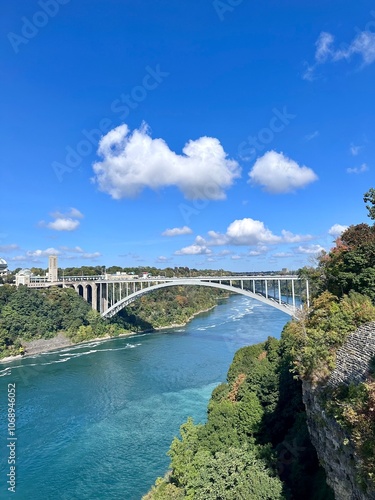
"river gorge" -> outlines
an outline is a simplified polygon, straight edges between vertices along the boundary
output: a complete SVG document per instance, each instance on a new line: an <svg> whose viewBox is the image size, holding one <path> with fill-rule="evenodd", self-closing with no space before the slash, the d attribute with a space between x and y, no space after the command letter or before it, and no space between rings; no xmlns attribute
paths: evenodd
<svg viewBox="0 0 375 500"><path fill-rule="evenodd" d="M197 316L185 326L151 333L86 343L6 363L0 364L1 407L6 407L7 384L15 384L16 391L16 496L7 490L6 475L9 466L3 467L0 498L34 499L114 499L139 500L150 488L157 476L164 475L170 463L166 453L172 440L187 417L191 415L196 423L205 421L208 400L214 387L224 380L234 354L242 346L263 341L270 335L278 338L284 325L290 319L287 315L271 307L241 296L233 296L221 301L215 309ZM4 414L0 424L4 455L8 433Z"/></svg>

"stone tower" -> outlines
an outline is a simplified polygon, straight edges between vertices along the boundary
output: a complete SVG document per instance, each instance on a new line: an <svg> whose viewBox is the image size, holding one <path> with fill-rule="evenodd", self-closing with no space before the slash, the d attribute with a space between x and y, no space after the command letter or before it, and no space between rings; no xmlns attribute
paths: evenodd
<svg viewBox="0 0 375 500"><path fill-rule="evenodd" d="M58 260L56 255L50 255L49 258L48 280L50 282L57 282L58 280Z"/></svg>

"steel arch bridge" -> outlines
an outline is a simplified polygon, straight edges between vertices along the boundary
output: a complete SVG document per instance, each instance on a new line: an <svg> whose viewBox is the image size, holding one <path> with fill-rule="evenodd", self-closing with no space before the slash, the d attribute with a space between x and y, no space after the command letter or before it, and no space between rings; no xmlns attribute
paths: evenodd
<svg viewBox="0 0 375 500"><path fill-rule="evenodd" d="M110 318L138 298L148 293L168 287L175 286L203 286L217 288L246 296L271 306L293 317L297 315L298 310L302 307L302 297L309 308L309 281L296 275L249 275L215 276L203 276L191 278L167 278L163 277L131 278L119 275L81 276L68 276L60 278L54 282L37 279L27 284L28 287L41 288L56 286L64 288L72 288L97 311L105 318Z"/></svg>
<svg viewBox="0 0 375 500"><path fill-rule="evenodd" d="M100 313L103 318L110 318L134 301L144 295L167 287L178 286L202 286L221 289L225 290L246 296L271 306L293 317L294 317L301 306L297 305L298 297L295 290L295 282L301 283L301 279L296 276L276 276L272 277L246 276L239 277L238 276L227 277L181 278L174 278L163 280L162 282L148 281L141 280L141 289L129 293L128 287L125 297L121 297L121 290L119 299L109 306L108 293L110 283L105 284L104 294L108 297L101 302ZM291 304L282 299L281 286L282 281L291 282ZM273 296L269 285L277 283L277 293ZM306 281L306 296L307 304L309 301L308 282ZM252 286L252 290L245 287L246 282L251 282ZM103 297L103 291L99 292ZM258 291L260 286L262 291ZM142 285L146 284L145 289ZM234 281L237 286L233 285ZM230 284L222 283L226 282Z"/></svg>

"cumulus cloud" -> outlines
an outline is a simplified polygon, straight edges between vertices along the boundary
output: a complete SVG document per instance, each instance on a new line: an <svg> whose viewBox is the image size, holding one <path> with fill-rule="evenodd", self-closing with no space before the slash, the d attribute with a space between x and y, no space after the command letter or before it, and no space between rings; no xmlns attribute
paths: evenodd
<svg viewBox="0 0 375 500"><path fill-rule="evenodd" d="M79 210L75 208L70 208L66 213L58 212L54 212L50 214L55 220L47 223L44 221L40 221L39 224L40 226L49 228L50 229L58 231L74 231L79 227L80 223L79 219L83 218L83 214Z"/></svg>
<svg viewBox="0 0 375 500"><path fill-rule="evenodd" d="M46 224L46 227L58 231L72 231L76 229L77 229L80 224L79 220L75 220L70 218L59 218L54 221Z"/></svg>
<svg viewBox="0 0 375 500"><path fill-rule="evenodd" d="M208 231L208 238L197 236L193 245L184 248L178 251L177 255L188 254L203 254L211 252L210 247L231 245L234 246L250 246L257 247L248 254L252 256L267 253L269 245L288 243L294 243L306 241L313 239L311 235L296 235L283 229L280 236L275 234L265 226L263 222L249 218L242 219L233 221L228 227L225 233L221 233L214 231ZM232 252L228 250L224 250L218 255L227 255Z"/></svg>
<svg viewBox="0 0 375 500"><path fill-rule="evenodd" d="M339 49L335 49L334 44L334 37L332 34L325 32L321 32L316 42L315 61L314 65L308 65L306 70L303 75L304 80L314 80L315 76L315 71L318 66L326 63L339 61L344 59L349 61L354 55L358 55L362 61L362 67L372 64L375 60L375 33L368 31L361 31L345 48Z"/></svg>
<svg viewBox="0 0 375 500"><path fill-rule="evenodd" d="M264 154L262 157L258 158L249 174L250 182L261 185L267 191L274 194L293 192L297 189L302 188L318 179L313 170L305 166L300 166L293 160L287 157L282 153L271 150Z"/></svg>
<svg viewBox="0 0 375 500"><path fill-rule="evenodd" d="M177 236L181 235L192 234L192 229L187 226L183 226L185 227L178 228L166 229L162 234L162 236L166 236L170 237Z"/></svg>
<svg viewBox="0 0 375 500"><path fill-rule="evenodd" d="M59 248L55 248L51 247L44 250L39 249L26 251L24 255L18 255L9 260L17 261L42 262L51 255L58 255L62 259L66 259L68 260L77 259L94 260L103 255L99 252L87 252L78 246L73 247L61 246Z"/></svg>
<svg viewBox="0 0 375 500"><path fill-rule="evenodd" d="M350 174L360 174L365 172L369 170L369 168L366 163L364 163L360 166L362 167L348 168L347 167L346 172Z"/></svg>
<svg viewBox="0 0 375 500"><path fill-rule="evenodd" d="M28 257L35 258L43 257L47 257L51 255L58 255L62 253L57 249L50 247L45 250L41 250L39 249L31 251L31 250L26 252L26 256Z"/></svg>
<svg viewBox="0 0 375 500"><path fill-rule="evenodd" d="M323 251L325 251L325 250L321 245L317 244L313 245L305 246L299 246L295 251L300 254L305 254L312 255L319 254Z"/></svg>
<svg viewBox="0 0 375 500"><path fill-rule="evenodd" d="M169 186L176 186L189 199L222 199L226 197L225 190L232 186L234 179L240 177L240 168L236 161L229 159L218 139L209 137L202 137L196 140L190 140L184 147L182 156L171 150L163 139L154 139L150 137L148 126L145 124L131 133L127 125L123 124L111 131L100 140L98 152L103 160L93 164L93 169L96 175L93 180L98 184L100 190L109 194L115 199L137 196L143 189L148 188L155 190Z"/></svg>
<svg viewBox="0 0 375 500"><path fill-rule="evenodd" d="M82 213L77 209L72 207L67 212L63 213L58 211L51 213L51 216L54 218L77 218L79 219L84 217Z"/></svg>
<svg viewBox="0 0 375 500"><path fill-rule="evenodd" d="M182 249L175 252L175 255L205 255L213 253L210 249L205 246L201 246L196 244L194 244L183 248Z"/></svg>
<svg viewBox="0 0 375 500"><path fill-rule="evenodd" d="M281 242L281 237L273 234L269 229L265 227L264 223L250 218L246 218L241 220L236 220L229 225L227 229L226 235L232 245L256 245L260 243L271 244Z"/></svg>
<svg viewBox="0 0 375 500"><path fill-rule="evenodd" d="M334 224L328 231L328 234L336 238L342 234L347 228L348 230L348 226L338 224Z"/></svg>

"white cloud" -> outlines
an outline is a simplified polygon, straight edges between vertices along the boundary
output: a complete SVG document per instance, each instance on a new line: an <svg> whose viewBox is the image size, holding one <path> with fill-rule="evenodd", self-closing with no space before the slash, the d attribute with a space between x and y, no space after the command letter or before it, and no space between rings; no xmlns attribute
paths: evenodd
<svg viewBox="0 0 375 500"><path fill-rule="evenodd" d="M274 256L272 257L277 258L285 258L292 257L294 254L290 252L278 252L272 255Z"/></svg>
<svg viewBox="0 0 375 500"><path fill-rule="evenodd" d="M353 54L359 54L362 58L363 62L363 66L371 64L375 61L375 33L367 31L363 31L358 34L347 48L342 50L338 50L333 53L333 60L350 59Z"/></svg>
<svg viewBox="0 0 375 500"><path fill-rule="evenodd" d="M236 220L229 225L225 233L221 233L209 230L207 239L200 236L196 237L194 244L179 251L179 255L186 253L190 253L194 254L205 253L213 246L224 246L228 245L239 246L250 246L257 247L248 254L252 256L266 253L268 250L268 245L287 243L294 243L311 240L312 235L296 235L283 229L280 236L275 234L265 226L263 222L249 218L245 218L240 220ZM229 250L224 250L218 254L224 256L231 253Z"/></svg>
<svg viewBox="0 0 375 500"><path fill-rule="evenodd" d="M166 263L171 261L172 259L165 256L159 256L156 260L157 263Z"/></svg>
<svg viewBox="0 0 375 500"><path fill-rule="evenodd" d="M87 253L85 252L81 254L80 257L84 259L94 260L103 255L99 252Z"/></svg>
<svg viewBox="0 0 375 500"><path fill-rule="evenodd" d="M39 249L32 251L27 251L25 255L32 258L47 257L51 255L58 255L62 253L58 250L50 247L45 250L41 250Z"/></svg>
<svg viewBox="0 0 375 500"><path fill-rule="evenodd" d="M334 41L334 38L332 34L325 32L321 32L315 44L316 46L315 58L318 63L324 63L332 54L332 45Z"/></svg>
<svg viewBox="0 0 375 500"><path fill-rule="evenodd" d="M314 80L314 75L315 71L318 66L326 63L339 61L344 59L349 61L353 55L358 55L362 60L362 67L371 64L375 61L375 33L368 31L361 31L344 49L334 49L334 37L332 34L325 32L321 32L316 42L315 63L307 68L303 75L303 78L310 81Z"/></svg>
<svg viewBox="0 0 375 500"><path fill-rule="evenodd" d="M364 146L362 146L351 144L350 148L350 152L353 156L357 156L363 147Z"/></svg>
<svg viewBox="0 0 375 500"><path fill-rule="evenodd" d="M308 234L309 235L296 235L290 232L290 231L283 230L281 231L283 242L288 243L297 243L310 240L313 239L313 236Z"/></svg>
<svg viewBox="0 0 375 500"><path fill-rule="evenodd" d="M347 167L346 172L350 174L360 174L365 172L369 170L369 168L366 163L364 163L360 166L362 167L348 168Z"/></svg>
<svg viewBox="0 0 375 500"><path fill-rule="evenodd" d="M336 238L342 234L347 228L348 230L348 226L338 224L334 224L328 231L328 234Z"/></svg>
<svg viewBox="0 0 375 500"><path fill-rule="evenodd" d="M187 226L183 226L185 227L178 228L174 228L165 230L162 234L163 236L167 236L170 237L182 235L191 234L193 233L192 229Z"/></svg>
<svg viewBox="0 0 375 500"><path fill-rule="evenodd" d="M305 254L311 255L318 254L325 250L321 245L317 244L313 245L307 246L299 246L296 250L295 249L296 253Z"/></svg>
<svg viewBox="0 0 375 500"><path fill-rule="evenodd" d="M232 252L229 250L225 249L221 251L217 254L220 256L226 256L231 254Z"/></svg>
<svg viewBox="0 0 375 500"><path fill-rule="evenodd" d="M175 252L175 255L205 255L213 253L210 249L205 246L201 246L196 244L194 244L187 247L182 248L182 249Z"/></svg>
<svg viewBox="0 0 375 500"><path fill-rule="evenodd" d="M58 231L74 231L79 227L80 223L79 219L84 217L82 213L78 209L74 208L70 208L68 212L64 213L60 212L54 212L50 214L55 220L51 222L40 221L39 224L40 226L49 228L50 229Z"/></svg>
<svg viewBox="0 0 375 500"><path fill-rule="evenodd" d="M60 249L66 252L77 253L84 253L84 251L81 247L77 246L76 246L72 248L64 246L61 246Z"/></svg>
<svg viewBox="0 0 375 500"><path fill-rule="evenodd" d="M257 256L264 255L266 252L267 254L268 248L266 247L261 247L257 249L249 251L248 254L250 256Z"/></svg>
<svg viewBox="0 0 375 500"><path fill-rule="evenodd" d="M306 135L305 138L306 141L310 141L319 136L319 131L315 130L317 131L315 131L311 133Z"/></svg>
<svg viewBox="0 0 375 500"><path fill-rule="evenodd" d="M305 166L300 166L293 160L287 157L282 153L278 153L272 150L265 153L262 157L258 158L249 174L251 181L264 187L266 191L275 194L291 192L297 189L302 188L318 179L313 170Z"/></svg>
<svg viewBox="0 0 375 500"><path fill-rule="evenodd" d="M81 223L77 220L69 218L58 218L54 221L46 224L46 227L58 231L72 231L76 229L77 229L80 224Z"/></svg>
<svg viewBox="0 0 375 500"><path fill-rule="evenodd" d="M235 178L240 177L240 168L236 161L229 159L218 139L209 137L202 137L196 140L191 140L184 146L182 156L171 150L163 139L151 139L146 123L131 133L127 125L123 124L111 131L100 140L98 154L102 157L102 161L94 163L93 168L95 175L94 180L98 185L100 190L109 194L115 199L137 196L143 189L148 188L155 190L169 186L175 186L179 188L187 199L225 199L225 191L233 184Z"/></svg>
<svg viewBox="0 0 375 500"><path fill-rule="evenodd" d="M82 218L85 216L77 209L72 207L65 213L60 212L58 211L51 213L51 216L56 219L59 218Z"/></svg>
<svg viewBox="0 0 375 500"><path fill-rule="evenodd" d="M228 237L230 244L237 245L257 245L261 243L270 244L281 242L282 238L273 234L269 229L265 227L263 222L251 219L252 218L246 218L241 220L236 220L229 225L227 229L226 236Z"/></svg>
<svg viewBox="0 0 375 500"><path fill-rule="evenodd" d="M87 252L79 246L72 247L72 248L64 246L59 247L63 251L62 256L62 258L69 259L69 260L82 258L83 259L94 260L103 255L99 252Z"/></svg>

